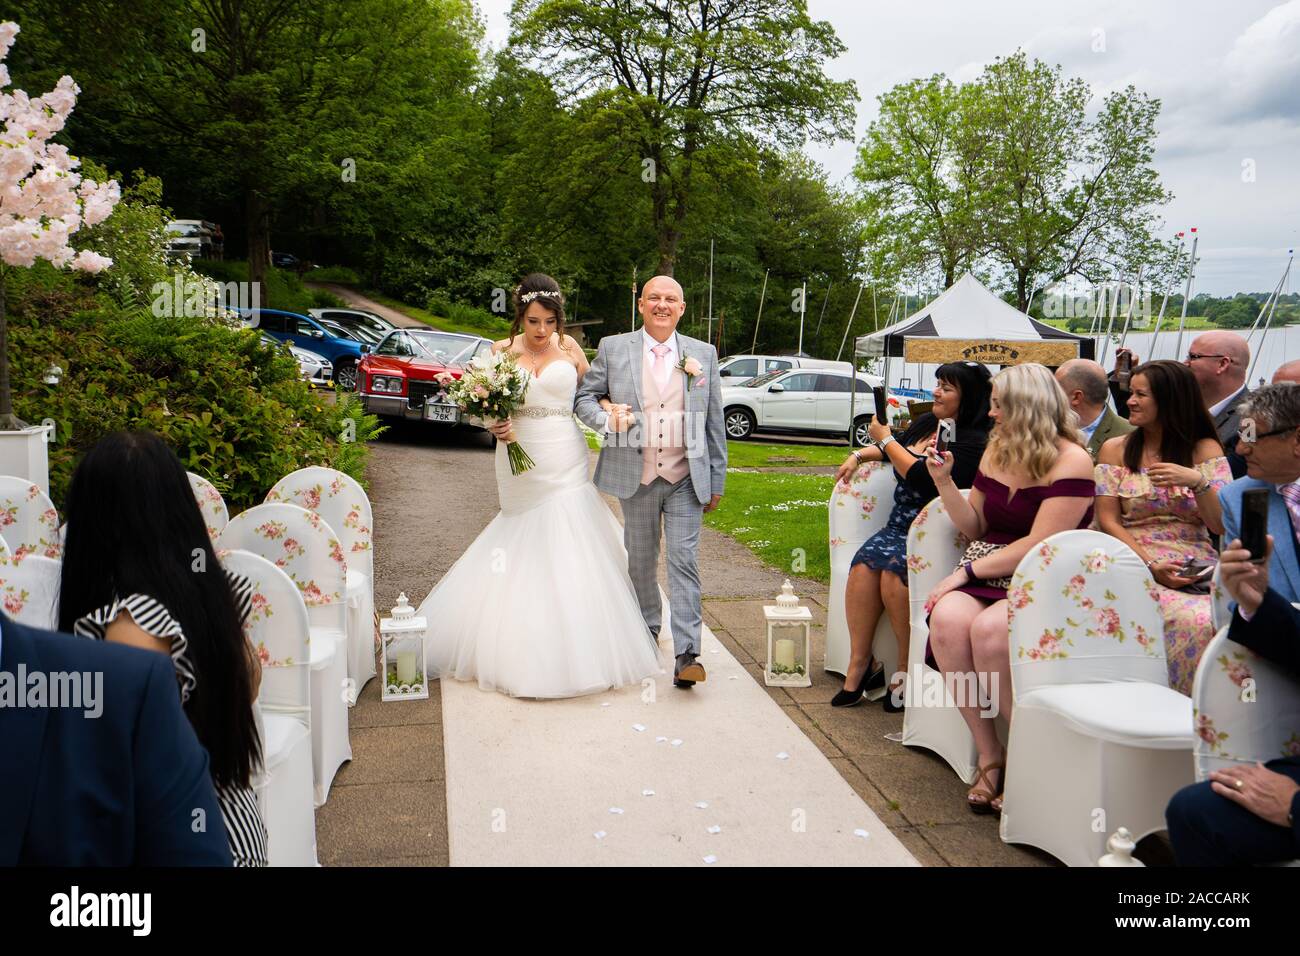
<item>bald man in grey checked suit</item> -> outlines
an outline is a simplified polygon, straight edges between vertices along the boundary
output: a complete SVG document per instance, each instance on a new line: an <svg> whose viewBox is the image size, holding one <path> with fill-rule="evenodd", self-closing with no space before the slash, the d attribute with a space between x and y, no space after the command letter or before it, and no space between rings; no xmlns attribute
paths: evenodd
<svg viewBox="0 0 1300 956"><path fill-rule="evenodd" d="M593 480L598 489L621 499L628 567L646 625L657 641L662 611L656 575L662 528L666 535L671 627L675 653L674 684L685 689L707 678L698 658L701 650L702 613L698 553L703 514L717 507L723 494L727 457L717 353L712 345L677 333L676 328L686 308L681 286L669 276L656 276L644 284L638 306L644 325L634 332L604 337L575 395L575 413L581 421L605 437ZM603 398L612 403L608 412L600 404Z"/></svg>

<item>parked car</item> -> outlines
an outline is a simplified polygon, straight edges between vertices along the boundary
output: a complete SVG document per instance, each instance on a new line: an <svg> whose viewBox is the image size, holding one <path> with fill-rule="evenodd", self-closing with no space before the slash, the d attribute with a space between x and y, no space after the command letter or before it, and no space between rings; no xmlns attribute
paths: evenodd
<svg viewBox="0 0 1300 956"><path fill-rule="evenodd" d="M444 390L435 380L435 376L445 371L458 378L466 364L478 355L490 353L492 342L484 337L425 329L397 329L389 332L362 360L358 370L359 394L366 412L385 417L427 421L452 426L463 424L459 409L448 400Z"/></svg>
<svg viewBox="0 0 1300 956"><path fill-rule="evenodd" d="M357 365L362 356L364 342L328 329L316 320L305 315L279 310L261 309L254 312L250 310L239 310L241 316L252 320L252 324L273 337L322 356L333 363L334 379L343 389L356 390Z"/></svg>
<svg viewBox="0 0 1300 956"><path fill-rule="evenodd" d="M167 242L165 252L169 257L174 258L184 255L193 258L211 258L213 251L213 235L201 220L173 220L167 224L165 228L170 237Z"/></svg>
<svg viewBox="0 0 1300 956"><path fill-rule="evenodd" d="M340 323L325 319L317 319L320 325L337 335L355 340L372 346L376 345L382 340L383 336L363 327L347 327Z"/></svg>
<svg viewBox="0 0 1300 956"><path fill-rule="evenodd" d="M879 377L861 373L857 375L855 406L851 412L851 373L832 369L792 369L775 369L737 386L723 385L721 399L728 438L735 440L749 439L757 431L849 438L852 417L853 442L859 446L869 443L866 427L874 410L873 387L883 383Z"/></svg>
<svg viewBox="0 0 1300 956"><path fill-rule="evenodd" d="M723 385L740 385L759 375L772 371L796 368L819 368L835 369L848 373L853 368L849 362L816 359L807 357L744 354L724 357L719 364L719 376L728 379Z"/></svg>
<svg viewBox="0 0 1300 956"><path fill-rule="evenodd" d="M289 270L297 270L301 264L301 260L296 256L290 253L278 252L271 252L271 262L274 267Z"/></svg>
<svg viewBox="0 0 1300 956"><path fill-rule="evenodd" d="M373 313L363 310L347 308L319 308L309 310L308 314L315 318L336 322L346 328L364 328L374 333L381 339L388 332L396 328L391 322Z"/></svg>
<svg viewBox="0 0 1300 956"><path fill-rule="evenodd" d="M276 348L287 348L298 363L301 375L310 385L328 387L333 381L333 365L329 360L317 354L279 340L264 332L261 339L264 343Z"/></svg>

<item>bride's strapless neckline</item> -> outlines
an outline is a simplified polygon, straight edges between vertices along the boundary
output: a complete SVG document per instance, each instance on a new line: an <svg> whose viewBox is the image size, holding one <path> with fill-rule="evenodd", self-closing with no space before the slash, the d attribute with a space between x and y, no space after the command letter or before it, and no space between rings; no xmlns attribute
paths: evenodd
<svg viewBox="0 0 1300 956"><path fill-rule="evenodd" d="M541 373L529 372L530 378L539 379L551 368L558 365L565 365L576 371L576 367L570 362L562 358L553 360L544 367Z"/></svg>

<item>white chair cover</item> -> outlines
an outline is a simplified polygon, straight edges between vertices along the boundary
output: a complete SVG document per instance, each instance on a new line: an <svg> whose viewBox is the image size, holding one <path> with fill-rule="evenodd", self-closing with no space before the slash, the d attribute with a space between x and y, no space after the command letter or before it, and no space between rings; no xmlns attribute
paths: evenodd
<svg viewBox="0 0 1300 956"><path fill-rule="evenodd" d="M5 615L21 624L47 630L56 630L58 614L57 602L60 584L61 564L59 560L30 553L21 559L15 558L4 548L0 553L0 600Z"/></svg>
<svg viewBox="0 0 1300 956"><path fill-rule="evenodd" d="M191 487L199 506L210 538L216 540L229 521L228 509L220 493L212 483L203 477L192 472L187 472Z"/></svg>
<svg viewBox="0 0 1300 956"><path fill-rule="evenodd" d="M312 764L309 624L301 595L286 574L264 558L245 550L220 551L217 556L228 570L246 577L253 583L252 610L244 629L263 666L257 705L263 752L263 766L254 783L268 836L269 863L275 866L313 866L317 864Z"/></svg>
<svg viewBox="0 0 1300 956"><path fill-rule="evenodd" d="M1173 793L1191 781L1192 713L1191 700L1168 687L1162 620L1152 578L1138 555L1116 538L1091 530L1073 530L1052 535L1020 561L1009 590L1011 671L1015 705L1009 738L1001 833L1004 842L1036 845L1069 865L1094 866L1104 853L1107 836L1123 825L1138 839L1164 827L1164 811Z"/></svg>
<svg viewBox="0 0 1300 956"><path fill-rule="evenodd" d="M1193 687L1196 738L1194 751L1196 780L1204 780L1211 771L1229 769L1236 765L1264 762L1281 757L1300 757L1300 682L1276 665L1242 645L1228 639L1226 627L1220 630L1207 646L1198 665Z"/></svg>
<svg viewBox="0 0 1300 956"><path fill-rule="evenodd" d="M50 558L60 558L62 549L58 532L60 524L59 516L50 498L35 484L26 479L12 476L0 476L0 536L6 543L10 552L19 559L28 554L36 554Z"/></svg>
<svg viewBox="0 0 1300 956"><path fill-rule="evenodd" d="M347 588L348 618L347 672L357 693L375 674L376 641L373 588L373 516L370 502L361 486L351 477L335 469L313 466L295 471L281 479L267 495L266 502L286 501L320 514L338 534L346 556L348 573Z"/></svg>
<svg viewBox="0 0 1300 956"><path fill-rule="evenodd" d="M968 543L949 518L941 500L936 498L923 508L911 526L908 541L909 595L911 630L902 744L929 749L945 759L963 781L971 784L975 781L977 753L970 731L943 683L943 676L924 662L929 633L924 603L934 587L955 569Z"/></svg>
<svg viewBox="0 0 1300 956"><path fill-rule="evenodd" d="M352 757L348 734L347 701L351 687L346 674L346 606L344 598L346 564L341 547L330 526L318 515L293 504L277 503L258 505L232 518L218 539L221 548L241 548L263 556L285 572L298 588L306 605L311 643L312 751L317 805L324 803L337 768Z"/></svg>
<svg viewBox="0 0 1300 956"><path fill-rule="evenodd" d="M849 485L836 482L829 503L830 556L831 576L829 592L830 599L825 636L826 646L824 670L844 676L849 662L851 643L846 617L845 592L852 559L863 542L884 527L888 519L897 482L894 470L880 462L868 462L860 467ZM898 668L898 646L888 615L882 612L873 641L873 655L884 664L887 680Z"/></svg>

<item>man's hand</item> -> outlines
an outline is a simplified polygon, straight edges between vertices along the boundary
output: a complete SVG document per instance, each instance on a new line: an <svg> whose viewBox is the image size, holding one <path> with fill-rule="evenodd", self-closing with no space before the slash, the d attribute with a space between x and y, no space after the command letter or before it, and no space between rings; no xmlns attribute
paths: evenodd
<svg viewBox="0 0 1300 956"><path fill-rule="evenodd" d="M1300 784L1289 777L1269 770L1260 762L1254 766L1242 765L1230 770L1218 770L1210 773L1209 778L1214 792L1242 806L1253 814L1270 823L1284 827L1289 826L1287 819L1295 794L1300 788Z"/></svg>
<svg viewBox="0 0 1300 956"><path fill-rule="evenodd" d="M607 424L608 429L613 432L623 432L630 428L633 418L630 405L620 404L611 404L609 410L609 420Z"/></svg>
<svg viewBox="0 0 1300 956"><path fill-rule="evenodd" d="M1269 585L1268 562L1273 549L1273 538L1270 534L1267 539L1266 561L1258 564L1251 562L1249 550L1243 548L1240 539L1234 539L1222 553L1220 559L1220 578L1222 584L1246 616L1253 615L1262 602Z"/></svg>
<svg viewBox="0 0 1300 956"><path fill-rule="evenodd" d="M705 505L703 510L706 514L715 510L718 506L723 496L719 494L711 495L711 499L709 503Z"/></svg>

